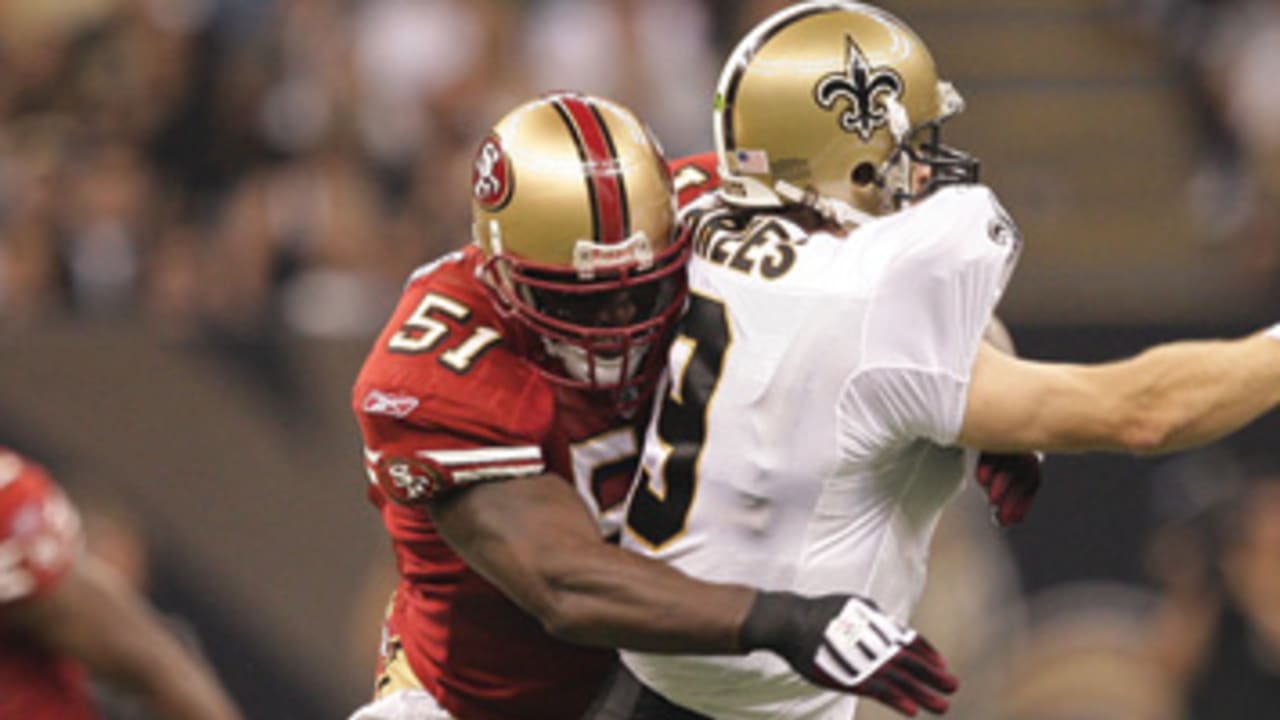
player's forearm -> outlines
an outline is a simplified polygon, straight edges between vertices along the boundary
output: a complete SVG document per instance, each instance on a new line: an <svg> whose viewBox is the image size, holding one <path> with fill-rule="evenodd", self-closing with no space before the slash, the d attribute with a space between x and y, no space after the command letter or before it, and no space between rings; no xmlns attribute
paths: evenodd
<svg viewBox="0 0 1280 720"><path fill-rule="evenodd" d="M166 720L239 720L240 715L206 666L184 648L151 608L107 568L88 559L77 572L65 608L75 620L66 624L69 628L61 642L71 654L81 659L97 675L139 698L154 717Z"/></svg>
<svg viewBox="0 0 1280 720"><path fill-rule="evenodd" d="M1218 439L1234 431L1280 404L1280 341L1260 333L1240 340L1180 342L1154 348L1124 364L1122 371L1129 390L1121 396L1128 409L1125 445L1130 450L1147 453L1162 453L1198 446Z"/></svg>
<svg viewBox="0 0 1280 720"><path fill-rule="evenodd" d="M175 638L167 636L168 631L157 623L154 632L167 634L153 636L150 642L151 646L133 660L127 672L131 677L129 684L137 691L155 718L190 720L239 720L241 716L213 678L212 671L183 648Z"/></svg>
<svg viewBox="0 0 1280 720"><path fill-rule="evenodd" d="M543 567L545 590L539 614L548 631L560 639L576 643L654 652L706 653L732 653L740 650L740 630L756 594L753 589L738 585L699 582L668 566L603 543L588 552L578 552L573 562L556 563Z"/></svg>
<svg viewBox="0 0 1280 720"><path fill-rule="evenodd" d="M176 643L174 648L156 653L144 665L140 664L131 671L142 671L142 675L136 676L128 683L140 696L155 718L179 720L239 720L241 716L218 686L212 681L210 672L177 648Z"/></svg>
<svg viewBox="0 0 1280 720"><path fill-rule="evenodd" d="M435 503L430 510L438 528L457 553L557 637L575 643L657 651L706 652L731 652L738 649L738 632L754 594L748 588L700 583L661 562L650 560L604 542L593 519L569 484L551 475L474 486Z"/></svg>

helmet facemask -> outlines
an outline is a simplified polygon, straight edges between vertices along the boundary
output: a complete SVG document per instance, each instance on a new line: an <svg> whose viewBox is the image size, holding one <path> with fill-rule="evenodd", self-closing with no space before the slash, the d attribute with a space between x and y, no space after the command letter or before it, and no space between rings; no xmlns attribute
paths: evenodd
<svg viewBox="0 0 1280 720"><path fill-rule="evenodd" d="M618 408L630 409L647 399L665 357L652 349L663 347L685 302L687 290L683 269L690 245L682 240L654 254L645 250L650 244L641 232L620 246L603 246L584 240L577 242L583 262L575 269L533 262L502 253L494 254L482 268L482 275L501 310L530 332L537 341L527 350L537 369L553 383L581 390L611 393Z"/></svg>
<svg viewBox="0 0 1280 720"><path fill-rule="evenodd" d="M897 149L887 161L880 175L883 188L889 191L893 209L898 209L924 199L943 186L978 183L980 165L977 158L966 152L945 144L941 140L942 125L946 120L962 111L964 106L962 98L949 83L940 80L938 93L942 99L943 113L940 117L926 121L908 130L905 110L900 104L890 101L890 129L897 143ZM928 168L927 177L922 184L916 181L916 170L921 167Z"/></svg>

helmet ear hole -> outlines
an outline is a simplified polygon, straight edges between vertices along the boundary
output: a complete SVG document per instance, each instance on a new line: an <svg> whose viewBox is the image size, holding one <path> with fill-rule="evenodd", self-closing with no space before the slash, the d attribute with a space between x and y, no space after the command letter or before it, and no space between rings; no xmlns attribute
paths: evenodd
<svg viewBox="0 0 1280 720"><path fill-rule="evenodd" d="M863 187L873 184L876 180L876 168L869 162L861 162L853 170L851 174L851 179L854 184Z"/></svg>

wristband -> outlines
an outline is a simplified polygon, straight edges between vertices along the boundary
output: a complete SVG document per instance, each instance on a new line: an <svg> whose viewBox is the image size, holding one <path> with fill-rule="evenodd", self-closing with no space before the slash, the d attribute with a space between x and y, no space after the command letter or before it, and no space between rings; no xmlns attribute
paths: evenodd
<svg viewBox="0 0 1280 720"><path fill-rule="evenodd" d="M1272 326L1263 333L1270 338L1275 340L1280 341L1280 323L1276 323L1278 324Z"/></svg>
<svg viewBox="0 0 1280 720"><path fill-rule="evenodd" d="M836 617L847 600L848 596L832 595L815 598L806 597L790 592L770 592L760 591L757 595L740 630L740 646L743 652L767 648L793 663L811 663L829 622Z"/></svg>

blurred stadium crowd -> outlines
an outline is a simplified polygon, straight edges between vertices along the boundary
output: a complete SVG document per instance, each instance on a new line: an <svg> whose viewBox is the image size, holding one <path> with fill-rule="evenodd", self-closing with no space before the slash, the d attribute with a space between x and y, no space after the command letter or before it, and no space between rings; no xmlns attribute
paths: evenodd
<svg viewBox="0 0 1280 720"><path fill-rule="evenodd" d="M1273 205L1280 194L1280 128L1275 121L1280 115L1280 93L1273 80L1274 69L1280 66L1280 4L1269 0L1133 0L1133 7L1140 22L1166 42L1190 108L1200 159L1198 171L1191 179L1191 197L1207 231L1221 239L1243 231L1252 223L1260 222L1265 211L1259 205ZM1274 224L1255 231L1275 233Z"/></svg>
<svg viewBox="0 0 1280 720"><path fill-rule="evenodd" d="M709 147L704 97L726 48L746 21L786 2L705 0L577 2L518 0L11 0L0 5L0 145L5 156L0 175L0 320L16 325L66 311L89 315L136 314L179 332L204 324L250 334L273 322L306 334L349 336L375 326L408 267L467 238L465 186L453 181L466 166L479 129L517 100L553 88L574 87L614 97L645 112L673 156ZM1231 235L1267 219L1260 206L1280 195L1280 93L1270 80L1280 49L1280 10L1274 2L1255 0L1136 0L1132 9L1174 49L1202 142L1202 162L1190 189L1208 233Z"/></svg>
<svg viewBox="0 0 1280 720"><path fill-rule="evenodd" d="M546 89L577 88L613 97L641 111L674 156L710 148L708 93L727 49L752 22L787 2L783 0L6 0L0 3L0 334L61 320L138 320L165 336L209 335L250 342L287 334L362 341L382 322L410 268L469 239L468 165L480 134L508 107ZM984 520L980 503L965 504L942 532L938 552L957 559L936 564L921 629L949 644L973 683L954 716L1059 719L1276 718L1280 704L1280 480L1215 459L1166 467L1186 478L1137 509L1153 513L1137 525L1159 529L1140 539L1148 564L1141 591L1132 584L1049 593L1025 606L1015 566L1035 563L1028 550L1012 553ZM1257 267L1280 268L1275 207L1280 189L1280 3L1273 0L1134 0L1115 16L1142 23L1172 51L1197 135L1197 169L1186 189L1209 239L1234 240L1247 234ZM1047 506L1071 494L1071 478L1050 463ZM1050 522L1055 509L1041 506L1028 522Z"/></svg>
<svg viewBox="0 0 1280 720"><path fill-rule="evenodd" d="M722 17L755 8L687 0L581 3L492 0L58 0L13 0L0 5L0 145L5 159L0 171L0 318L17 325L67 311L91 317L133 314L180 332L205 324L237 333L259 333L265 324L325 337L365 332L380 322L408 268L467 240L468 202L464 178L478 134L508 106L535 93L562 87L587 87L644 109L673 154L709 148L704 95L720 62L713 27L732 37Z"/></svg>

